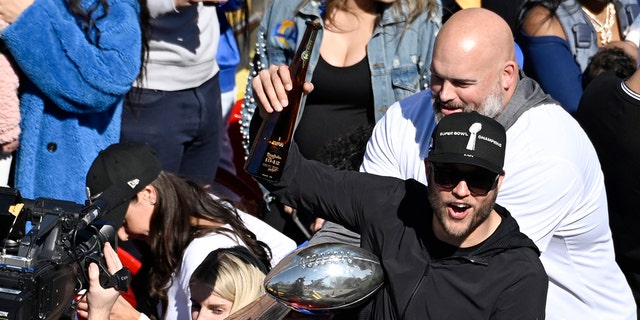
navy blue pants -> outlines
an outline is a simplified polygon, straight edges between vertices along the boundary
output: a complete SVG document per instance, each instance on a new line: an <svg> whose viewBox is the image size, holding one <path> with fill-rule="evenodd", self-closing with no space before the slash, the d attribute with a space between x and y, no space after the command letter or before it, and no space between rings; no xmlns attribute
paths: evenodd
<svg viewBox="0 0 640 320"><path fill-rule="evenodd" d="M155 149L164 170L184 176L203 184L211 184L214 180L220 156L223 126L221 112L219 79L217 75L197 88L178 91L165 91L134 88L127 96L122 115L121 141L132 141L146 143Z"/></svg>

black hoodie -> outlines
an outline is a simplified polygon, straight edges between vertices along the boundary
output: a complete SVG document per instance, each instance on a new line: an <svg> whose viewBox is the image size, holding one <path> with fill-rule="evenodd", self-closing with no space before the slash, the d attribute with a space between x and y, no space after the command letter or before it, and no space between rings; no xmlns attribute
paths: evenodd
<svg viewBox="0 0 640 320"><path fill-rule="evenodd" d="M317 213L350 229L361 234L361 245L379 257L385 272L385 286L361 309L359 319L510 319L544 319L548 279L540 260L538 249L528 237L520 232L517 224L508 211L498 205L494 207L503 219L496 231L482 243L471 248L456 248L438 240L432 232L432 209L427 198L427 187L414 180L403 180L349 171L338 171L327 165L303 159L293 143L281 181L275 184L264 183L283 203Z"/></svg>

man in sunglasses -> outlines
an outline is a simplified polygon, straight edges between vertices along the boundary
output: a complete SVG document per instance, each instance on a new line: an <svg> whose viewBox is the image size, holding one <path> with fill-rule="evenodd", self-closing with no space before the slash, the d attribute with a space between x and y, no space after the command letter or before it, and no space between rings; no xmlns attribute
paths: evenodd
<svg viewBox="0 0 640 320"><path fill-rule="evenodd" d="M366 172L406 179L413 178L427 185L425 168L422 162L428 152L430 134L437 120L459 112L475 111L495 119L506 128L509 143L505 157L505 177L497 202L509 209L525 234L533 240L541 251L541 260L549 277L546 315L548 319L616 319L637 320L635 303L630 288L615 259L603 174L593 145L578 123L555 101L545 94L538 84L520 71L515 57L512 33L507 23L497 15L485 9L466 9L456 12L443 26L435 39L430 89L416 94L391 106L376 126L368 145L361 169Z"/></svg>
<svg viewBox="0 0 640 320"><path fill-rule="evenodd" d="M298 209L321 214L323 218L337 222L361 234L361 247L370 250L380 258L386 277L385 285L359 310L361 319L544 319L548 279L539 258L539 251L533 242L523 234L509 212L495 202L505 174L503 170L506 142L505 129L497 122L476 112L455 114L442 119L434 131L429 156L424 162L430 183L428 187L414 180L403 180L350 171L339 171L318 162L303 159L294 143L281 179L278 183L262 182L284 203Z"/></svg>

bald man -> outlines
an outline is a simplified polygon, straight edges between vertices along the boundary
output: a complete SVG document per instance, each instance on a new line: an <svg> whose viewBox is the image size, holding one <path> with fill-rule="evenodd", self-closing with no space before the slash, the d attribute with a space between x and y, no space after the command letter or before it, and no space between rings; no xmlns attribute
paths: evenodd
<svg viewBox="0 0 640 320"><path fill-rule="evenodd" d="M515 57L512 34L507 22L489 10L473 8L459 11L444 24L436 39L432 64L431 90L418 93L393 105L375 127L362 167L362 171L407 179L412 178L427 184L423 159L427 156L430 136L436 120L453 113L475 111L494 118L507 129L507 146L505 160L505 178L496 202L511 211L524 233L534 241L541 251L541 259L549 278L549 285L546 311L547 319L636 319L636 307L629 287L615 260L602 172L593 146L577 122L556 102L543 92L537 83L520 72Z"/></svg>

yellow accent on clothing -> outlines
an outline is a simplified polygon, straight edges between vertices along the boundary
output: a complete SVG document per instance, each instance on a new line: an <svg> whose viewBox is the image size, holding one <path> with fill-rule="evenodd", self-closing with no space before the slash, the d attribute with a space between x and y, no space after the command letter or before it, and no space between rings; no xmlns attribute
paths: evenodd
<svg viewBox="0 0 640 320"><path fill-rule="evenodd" d="M481 0L456 0L456 3L463 9L470 8L481 7Z"/></svg>

